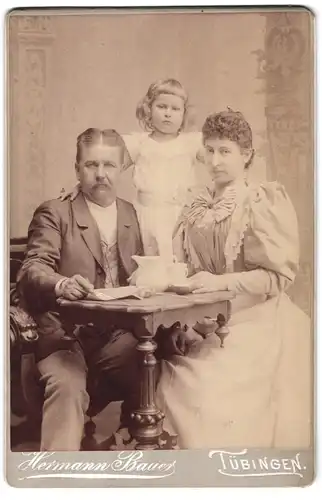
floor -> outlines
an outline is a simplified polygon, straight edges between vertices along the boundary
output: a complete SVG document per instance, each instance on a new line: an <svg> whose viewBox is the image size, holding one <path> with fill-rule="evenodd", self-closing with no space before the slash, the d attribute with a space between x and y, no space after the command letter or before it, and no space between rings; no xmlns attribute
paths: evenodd
<svg viewBox="0 0 322 500"><path fill-rule="evenodd" d="M96 432L95 437L98 443L102 442L106 439L114 432L117 430L119 424L120 414L120 407L121 403L115 402L116 403L111 403L94 419L96 426ZM24 439L17 445L12 450L21 452L26 451L39 451L39 442L33 441L28 441L28 436L26 435ZM17 425L21 423L24 419L19 418L14 415L12 415L11 419L12 425Z"/></svg>

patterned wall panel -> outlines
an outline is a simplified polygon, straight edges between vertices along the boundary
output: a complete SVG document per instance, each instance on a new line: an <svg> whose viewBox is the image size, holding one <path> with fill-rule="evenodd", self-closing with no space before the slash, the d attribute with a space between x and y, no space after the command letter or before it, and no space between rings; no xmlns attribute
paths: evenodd
<svg viewBox="0 0 322 500"><path fill-rule="evenodd" d="M295 206L298 217L301 247L301 262L300 271L296 282L290 293L294 299L306 312L310 313L312 305L313 255L313 231L314 227L313 208L314 154L314 124L313 101L314 83L312 21L311 14L304 10L300 12L290 12L266 13L266 22L265 49L257 52L258 60L258 78L262 80L262 92L266 92L267 146L267 176L284 184Z"/></svg>
<svg viewBox="0 0 322 500"><path fill-rule="evenodd" d="M12 84L12 98L10 103L11 123L9 142L10 146L11 213L11 222L14 226L15 235L25 235L25 218L30 219L36 206L44 199L44 189L46 173L46 158L45 141L46 125L48 117L47 111L47 83L49 76L49 69L51 45L54 39L50 17L42 16L21 17L12 17L10 21L9 36L13 41L14 52L12 52L11 71L9 76Z"/></svg>

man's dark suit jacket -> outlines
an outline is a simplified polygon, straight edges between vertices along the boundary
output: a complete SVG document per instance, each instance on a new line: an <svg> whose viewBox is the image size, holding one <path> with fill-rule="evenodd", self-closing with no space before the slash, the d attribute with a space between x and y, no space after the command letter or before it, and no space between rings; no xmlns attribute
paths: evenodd
<svg viewBox="0 0 322 500"><path fill-rule="evenodd" d="M22 304L33 316L38 325L39 337L37 354L38 360L61 348L64 331L58 315L55 311L56 306L55 285L63 277L71 277L75 274L79 274L86 278L97 288L104 288L105 276L99 231L96 223L91 215L83 195L80 192L74 200L52 200L41 204L35 212L28 231L28 242L26 256L18 276L18 290ZM134 207L126 201L117 197L117 236L119 267L119 277L120 285L127 285L126 280L137 267L131 256L143 254L138 222Z"/></svg>

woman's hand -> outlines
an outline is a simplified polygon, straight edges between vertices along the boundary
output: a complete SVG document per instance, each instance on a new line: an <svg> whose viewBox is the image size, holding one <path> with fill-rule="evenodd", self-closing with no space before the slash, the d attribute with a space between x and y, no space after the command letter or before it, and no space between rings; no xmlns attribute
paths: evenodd
<svg viewBox="0 0 322 500"><path fill-rule="evenodd" d="M206 293L218 291L224 291L228 290L228 280L227 275L215 275L209 272L203 271L191 276L188 280L191 286L192 292L193 294L202 293Z"/></svg>
<svg viewBox="0 0 322 500"><path fill-rule="evenodd" d="M152 288L144 287L138 287L137 290L137 295L141 298L148 298L155 294L155 292Z"/></svg>

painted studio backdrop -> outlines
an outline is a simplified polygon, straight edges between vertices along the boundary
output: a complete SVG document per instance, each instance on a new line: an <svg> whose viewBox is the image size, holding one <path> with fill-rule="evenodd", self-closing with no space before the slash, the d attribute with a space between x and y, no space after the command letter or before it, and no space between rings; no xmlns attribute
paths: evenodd
<svg viewBox="0 0 322 500"><path fill-rule="evenodd" d="M135 115L136 105L154 79L170 77L178 79L188 90L195 112L195 129L199 131L205 118L210 113L228 107L242 111L253 128L256 157L251 173L255 179L276 179L284 184L297 210L301 241L301 270L290 293L297 304L310 314L312 305L313 256L313 64L311 57L311 14L304 10L300 12L232 13L201 13L117 14L57 15L10 18L9 31L10 50L9 65L9 114L10 237L25 236L34 210L43 200L58 197L62 187L69 189L75 184L74 167L77 135L89 127L114 128L122 134L140 130ZM131 171L124 175L120 196L131 199Z"/></svg>

